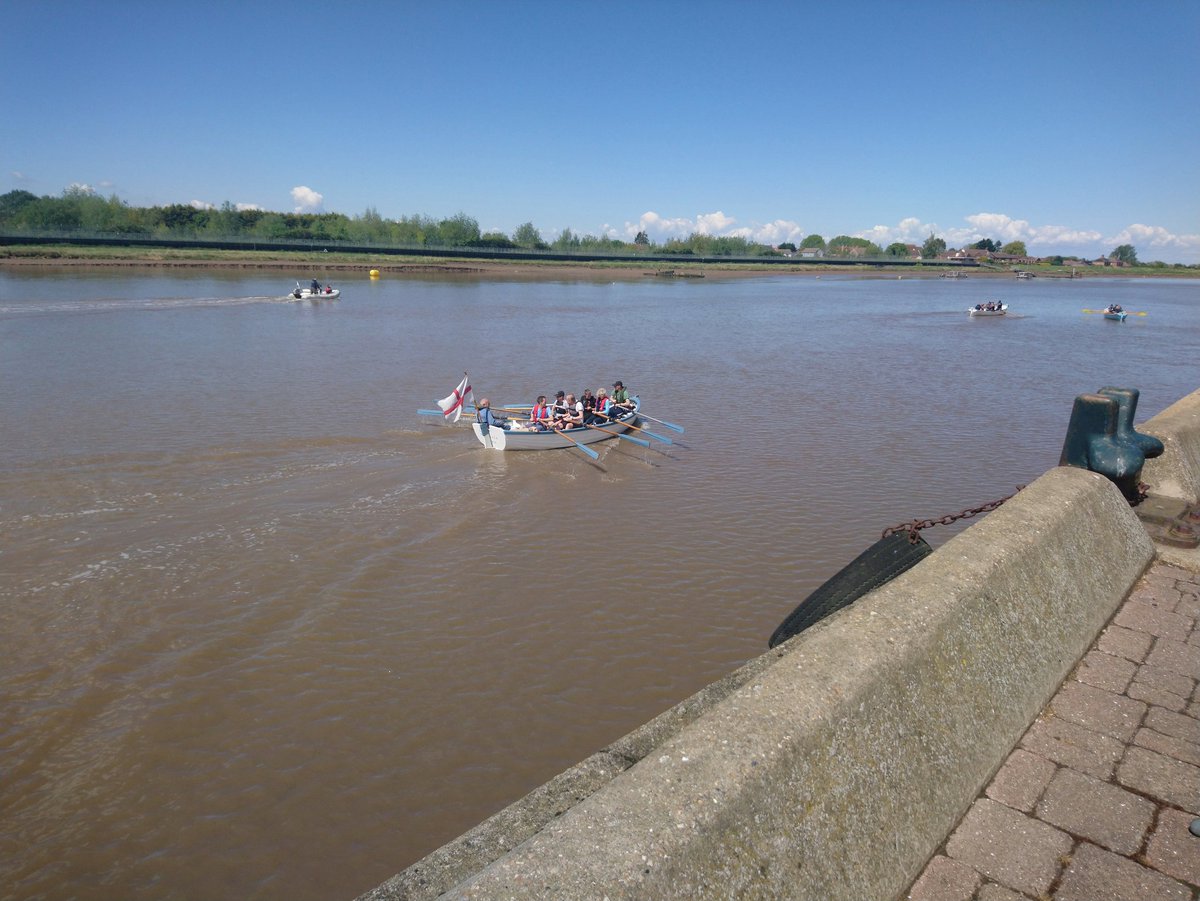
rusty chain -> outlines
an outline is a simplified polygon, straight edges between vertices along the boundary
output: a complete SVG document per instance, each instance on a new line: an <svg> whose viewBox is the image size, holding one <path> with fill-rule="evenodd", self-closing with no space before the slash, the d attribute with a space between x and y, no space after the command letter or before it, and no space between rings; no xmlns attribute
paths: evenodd
<svg viewBox="0 0 1200 901"><path fill-rule="evenodd" d="M881 537L886 538L893 534L903 531L908 533L909 543L916 545L920 539L919 530L937 525L948 525L958 520L972 517L979 514L993 511L1020 492L1025 486L1020 484L1014 493L1003 498L964 510L956 514L945 515L939 518L916 520L899 524L884 530Z"/></svg>

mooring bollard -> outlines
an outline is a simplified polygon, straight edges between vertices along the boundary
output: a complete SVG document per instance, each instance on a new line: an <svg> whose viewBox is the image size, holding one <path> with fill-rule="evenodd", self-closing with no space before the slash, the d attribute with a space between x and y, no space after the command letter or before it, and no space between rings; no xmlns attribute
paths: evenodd
<svg viewBox="0 0 1200 901"><path fill-rule="evenodd" d="M1146 459L1159 456L1163 451L1163 443L1156 438L1137 432L1132 424L1139 393L1136 389L1106 387L1094 394L1084 394L1076 397L1059 465L1082 468L1104 475L1112 481L1132 505L1140 500L1139 480Z"/></svg>

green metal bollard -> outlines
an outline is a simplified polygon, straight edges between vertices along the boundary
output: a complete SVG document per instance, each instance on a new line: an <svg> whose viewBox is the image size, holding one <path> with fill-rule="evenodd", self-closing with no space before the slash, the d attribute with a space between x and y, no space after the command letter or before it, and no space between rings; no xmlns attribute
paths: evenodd
<svg viewBox="0 0 1200 901"><path fill-rule="evenodd" d="M1138 396L1137 390L1107 387L1094 394L1078 395L1075 401L1059 465L1073 466L1102 474L1114 482L1125 498L1133 505L1140 501L1139 482L1146 458L1160 455L1163 451L1162 441L1135 431L1131 424Z"/></svg>

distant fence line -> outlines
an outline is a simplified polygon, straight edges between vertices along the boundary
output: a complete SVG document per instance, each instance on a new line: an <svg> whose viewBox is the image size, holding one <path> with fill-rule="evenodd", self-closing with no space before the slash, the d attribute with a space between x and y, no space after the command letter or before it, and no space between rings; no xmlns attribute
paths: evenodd
<svg viewBox="0 0 1200 901"><path fill-rule="evenodd" d="M571 262L643 262L687 264L758 263L766 265L793 266L798 264L884 266L914 266L918 265L972 267L976 263L884 257L723 256L661 253L625 253L516 249L487 247L400 245L293 239L264 240L231 238L216 240L119 235L73 232L35 234L0 232L0 244L23 245L131 246L154 248L303 252L335 252L385 255Z"/></svg>

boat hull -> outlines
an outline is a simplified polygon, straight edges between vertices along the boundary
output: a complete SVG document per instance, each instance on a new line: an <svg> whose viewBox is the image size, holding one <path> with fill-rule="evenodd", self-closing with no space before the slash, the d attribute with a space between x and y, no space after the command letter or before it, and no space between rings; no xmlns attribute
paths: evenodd
<svg viewBox="0 0 1200 901"><path fill-rule="evenodd" d="M990 310L983 310L969 309L968 312L971 317L1005 316L1008 310L1008 305L1001 305L1000 309Z"/></svg>
<svg viewBox="0 0 1200 901"><path fill-rule="evenodd" d="M563 433L552 431L526 431L515 429L504 430L493 426L484 431L482 424L478 422L471 423L476 437L485 448L502 451L527 451L559 449L591 444L614 438L619 434L627 432L636 419L640 408L640 398L634 397L634 410L598 428L581 427L567 430Z"/></svg>
<svg viewBox="0 0 1200 901"><path fill-rule="evenodd" d="M308 288L304 288L292 292L288 295L288 299L293 300L333 300L340 298L340 289L335 289L330 292L319 291L315 292Z"/></svg>
<svg viewBox="0 0 1200 901"><path fill-rule="evenodd" d="M1128 314L1124 312L1115 313L1105 312L1103 315L1105 319L1124 322Z"/></svg>

